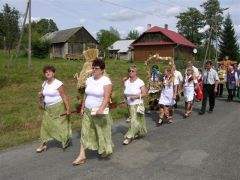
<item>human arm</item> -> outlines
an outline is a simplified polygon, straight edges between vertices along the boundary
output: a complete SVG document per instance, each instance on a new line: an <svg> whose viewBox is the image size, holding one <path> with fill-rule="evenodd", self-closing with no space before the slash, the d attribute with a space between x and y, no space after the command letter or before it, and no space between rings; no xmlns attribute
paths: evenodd
<svg viewBox="0 0 240 180"><path fill-rule="evenodd" d="M97 112L96 113L97 115L102 114L103 114L103 112L105 108L109 102L112 91L112 84L107 84L109 85L106 85L103 87L104 91L104 98Z"/></svg>
<svg viewBox="0 0 240 180"><path fill-rule="evenodd" d="M58 89L61 97L62 97L65 107L67 116L68 115L72 113L71 112L70 110L68 98L65 92L64 87L62 84Z"/></svg>
<svg viewBox="0 0 240 180"><path fill-rule="evenodd" d="M130 98L133 102L135 99L140 99L140 96L141 94L141 98L145 97L147 93L147 87L146 89L145 85L144 85L140 87L141 93L140 95L138 95L130 96Z"/></svg>

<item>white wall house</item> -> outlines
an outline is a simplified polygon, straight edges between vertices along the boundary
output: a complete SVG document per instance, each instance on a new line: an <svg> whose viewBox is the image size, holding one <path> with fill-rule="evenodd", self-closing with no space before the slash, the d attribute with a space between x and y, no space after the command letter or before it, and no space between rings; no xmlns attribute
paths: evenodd
<svg viewBox="0 0 240 180"><path fill-rule="evenodd" d="M114 59L125 60L132 60L133 58L133 49L131 45L134 40L119 40L117 41L110 46L108 48L110 55L110 57Z"/></svg>

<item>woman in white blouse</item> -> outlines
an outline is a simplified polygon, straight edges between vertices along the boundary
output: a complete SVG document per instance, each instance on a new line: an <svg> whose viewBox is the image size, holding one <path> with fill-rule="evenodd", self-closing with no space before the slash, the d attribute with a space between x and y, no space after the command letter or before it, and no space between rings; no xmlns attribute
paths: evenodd
<svg viewBox="0 0 240 180"><path fill-rule="evenodd" d="M54 139L60 141L62 144L63 149L67 148L71 143L71 125L69 121L69 116L59 116L64 113L68 115L70 114L70 110L67 96L66 96L64 88L63 83L54 77L55 73L55 68L51 65L46 65L43 70L46 79L42 85L42 92L39 93L39 95L44 101L44 107L42 107L44 111L43 116L43 120L41 126L40 136L41 144L35 151L39 153L47 149L47 142Z"/></svg>
<svg viewBox="0 0 240 180"><path fill-rule="evenodd" d="M112 120L108 111L108 105L112 91L112 85L111 81L108 77L104 75L105 63L101 60L97 59L93 61L92 65L93 75L86 80L86 85L85 94L83 98L83 102L81 110L81 114L83 115L82 122L81 134L80 143L80 151L78 156L73 162L73 166L84 164L86 160L86 156L85 151L87 149L93 150L97 150L103 159L104 158L111 154L113 150L113 146L111 134L111 128Z"/></svg>
<svg viewBox="0 0 240 180"><path fill-rule="evenodd" d="M184 78L183 87L184 91L185 107L185 112L184 116L185 118L189 117L189 116L192 111L192 107L194 98L194 95L195 91L194 93L195 85L196 87L198 82L195 76L194 75L193 69L191 68L187 68L186 73Z"/></svg>
<svg viewBox="0 0 240 180"><path fill-rule="evenodd" d="M143 81L137 76L137 67L134 65L129 68L129 77L124 83L125 88L124 92L125 100L128 105L131 119L130 124L129 131L125 134L123 143L124 145L128 145L134 138L145 135L147 133L145 120L144 115L137 112L137 106L141 103L143 103L143 98L146 94L147 91Z"/></svg>

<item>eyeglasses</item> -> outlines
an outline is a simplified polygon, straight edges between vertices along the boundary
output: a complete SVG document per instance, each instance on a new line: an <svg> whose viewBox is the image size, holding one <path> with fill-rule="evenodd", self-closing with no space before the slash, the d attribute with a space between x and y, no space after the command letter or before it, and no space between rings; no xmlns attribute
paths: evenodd
<svg viewBox="0 0 240 180"><path fill-rule="evenodd" d="M96 70L100 69L100 67L92 67L92 70Z"/></svg>

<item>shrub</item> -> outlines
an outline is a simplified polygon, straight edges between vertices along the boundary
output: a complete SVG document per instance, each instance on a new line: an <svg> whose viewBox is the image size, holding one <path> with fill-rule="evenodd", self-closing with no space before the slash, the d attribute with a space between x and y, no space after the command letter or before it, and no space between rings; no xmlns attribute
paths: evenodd
<svg viewBox="0 0 240 180"><path fill-rule="evenodd" d="M38 40L33 42L32 43L32 52L34 57L41 58L45 58L47 57L49 53L50 43L47 41Z"/></svg>

